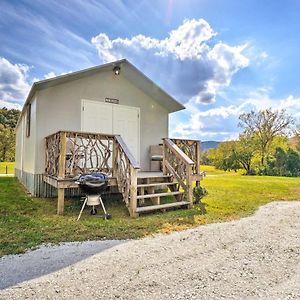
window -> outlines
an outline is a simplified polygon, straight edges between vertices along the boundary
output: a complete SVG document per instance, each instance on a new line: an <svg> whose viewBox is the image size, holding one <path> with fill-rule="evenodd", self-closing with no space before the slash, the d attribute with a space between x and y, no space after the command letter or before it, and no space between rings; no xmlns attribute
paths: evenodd
<svg viewBox="0 0 300 300"><path fill-rule="evenodd" d="M30 132L31 118L31 105L30 103L27 107L26 116L26 137L29 137L30 136Z"/></svg>

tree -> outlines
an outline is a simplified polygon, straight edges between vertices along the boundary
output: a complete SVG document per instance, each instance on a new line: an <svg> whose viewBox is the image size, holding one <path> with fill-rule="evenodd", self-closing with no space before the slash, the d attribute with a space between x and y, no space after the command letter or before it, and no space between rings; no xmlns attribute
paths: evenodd
<svg viewBox="0 0 300 300"><path fill-rule="evenodd" d="M220 143L216 149L210 149L208 153L208 157L213 163L216 168L219 169L227 171L233 170L236 171L240 168L240 163L236 160L234 148L235 148L235 141L228 141Z"/></svg>
<svg viewBox="0 0 300 300"><path fill-rule="evenodd" d="M291 116L287 114L285 110L275 111L270 110L272 109L268 109L257 112L252 111L249 113L245 113L239 116L239 126L244 129L244 133L252 135L256 137L260 153L262 167L265 163L265 160L269 153L269 149L273 140L277 136L282 135L286 135L288 131L293 123L293 120Z"/></svg>
<svg viewBox="0 0 300 300"><path fill-rule="evenodd" d="M14 129L10 128L6 128L2 125L0 123L0 161L12 161L14 160L15 148L15 134Z"/></svg>
<svg viewBox="0 0 300 300"><path fill-rule="evenodd" d="M14 129L17 123L18 117L19 119L20 112L19 110L2 108L1 110L0 108L0 161L13 161L14 159L15 147L15 131Z"/></svg>
<svg viewBox="0 0 300 300"><path fill-rule="evenodd" d="M0 110L0 124L7 128L15 128L20 114L20 111L15 109L11 109L3 108L1 109Z"/></svg>
<svg viewBox="0 0 300 300"><path fill-rule="evenodd" d="M252 166L252 160L255 154L256 150L256 144L255 140L253 136L248 134L243 134L245 135L240 135L239 140L235 142L234 148L233 149L234 153L234 157L236 160L242 167L246 172L246 175L251 175L249 174L253 173Z"/></svg>
<svg viewBox="0 0 300 300"><path fill-rule="evenodd" d="M286 162L287 156L285 152L282 148L278 147L279 148L276 148L274 156L275 160L274 168L276 173L276 175L283 176L285 175L286 167Z"/></svg>
<svg viewBox="0 0 300 300"><path fill-rule="evenodd" d="M286 168L289 176L299 176L300 174L300 158L298 153L292 149L289 149L286 154Z"/></svg>

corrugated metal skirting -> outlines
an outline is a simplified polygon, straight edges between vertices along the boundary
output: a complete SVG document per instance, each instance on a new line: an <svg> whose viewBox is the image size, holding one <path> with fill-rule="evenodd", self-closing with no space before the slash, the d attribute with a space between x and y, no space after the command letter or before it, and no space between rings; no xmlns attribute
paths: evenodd
<svg viewBox="0 0 300 300"><path fill-rule="evenodd" d="M43 181L43 174L34 174L23 171L16 169L15 168L15 172L16 176L19 180L31 194L37 197L43 197L48 198L57 197L57 189L48 184ZM65 189L65 196L68 197L75 197L82 196L82 195L78 188L74 188L70 189Z"/></svg>

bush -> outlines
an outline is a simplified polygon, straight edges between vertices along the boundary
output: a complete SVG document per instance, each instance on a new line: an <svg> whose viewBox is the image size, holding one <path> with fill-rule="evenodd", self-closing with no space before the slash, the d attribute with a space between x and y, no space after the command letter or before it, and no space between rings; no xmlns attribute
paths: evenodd
<svg viewBox="0 0 300 300"><path fill-rule="evenodd" d="M203 215L207 212L206 211L204 204L200 201L204 196L208 194L208 191L204 188L200 186L197 186L193 188L193 193L194 201L195 203L200 205L201 214Z"/></svg>
<svg viewBox="0 0 300 300"><path fill-rule="evenodd" d="M195 203L199 203L202 198L206 195L208 194L208 192L204 187L198 186L197 188L197 186L193 188L193 196L195 200Z"/></svg>

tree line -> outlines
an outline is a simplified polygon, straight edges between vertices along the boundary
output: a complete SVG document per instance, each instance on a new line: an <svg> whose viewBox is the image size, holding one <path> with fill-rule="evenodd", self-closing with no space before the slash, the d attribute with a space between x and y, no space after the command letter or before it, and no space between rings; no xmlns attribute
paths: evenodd
<svg viewBox="0 0 300 300"><path fill-rule="evenodd" d="M15 128L20 114L20 110L13 109L1 108L0 111L0 162L7 161L14 161L15 157Z"/></svg>
<svg viewBox="0 0 300 300"><path fill-rule="evenodd" d="M215 165L219 169L227 171L234 170L243 169L246 175L250 175L254 174L261 175L288 176L300 176L300 126L295 124L295 120L284 110L272 111L271 108L257 112L252 111L249 113L244 113L239 116L239 122L238 126L243 130L238 139L233 141L228 141L220 143L216 149L211 149L204 153L203 158L203 163ZM291 135L295 137L297 141L296 146L291 147L290 139Z"/></svg>

